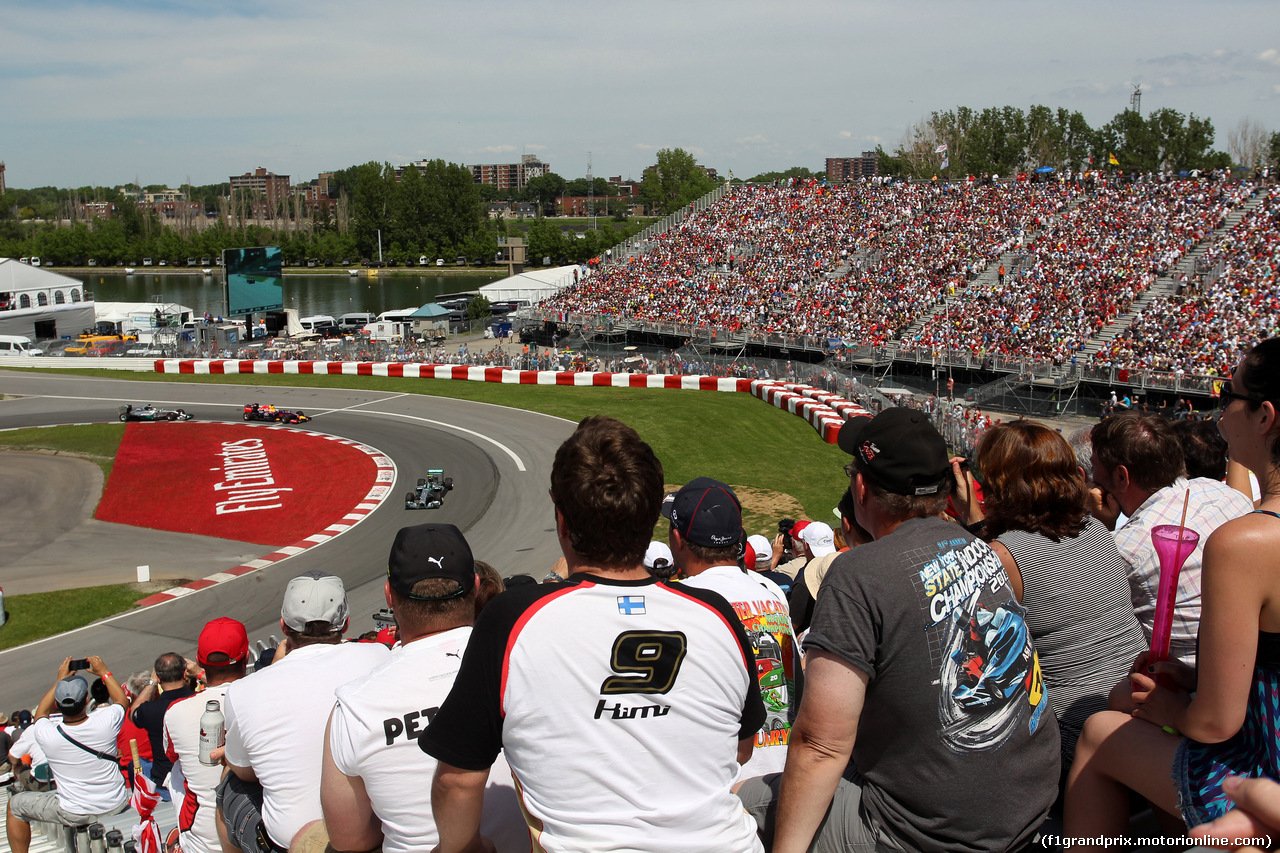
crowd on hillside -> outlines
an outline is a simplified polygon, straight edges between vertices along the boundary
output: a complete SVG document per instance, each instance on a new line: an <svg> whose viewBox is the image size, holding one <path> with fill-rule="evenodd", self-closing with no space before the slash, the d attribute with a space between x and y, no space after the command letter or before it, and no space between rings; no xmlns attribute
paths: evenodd
<svg viewBox="0 0 1280 853"><path fill-rule="evenodd" d="M1150 806L1202 836L1262 839L1280 827L1280 640L1280 503L1280 337L1252 346L1235 369L1212 422L1123 410L1070 436L1025 419L1004 422L933 396L849 418L838 431L844 470L826 465L830 503L807 519L748 519L732 485L702 475L669 492L661 461L634 429L608 416L587 417L555 451L548 491L561 558L554 566L511 565L508 577L481 559L488 545L439 520L400 529L388 545L381 627L357 637L343 579L315 569L288 580L280 596L281 645L253 660L244 624L222 616L203 625L192 658L162 648L149 669L118 679L100 654L59 663L35 709L0 717L0 755L17 777L5 822L11 849L29 853L32 822L81 826L125 811L173 798L180 818L171 849L187 853L303 851L659 851L950 850L1099 849L1124 842L1133 809ZM142 825L138 850L158 850L162 841ZM1163 542L1177 543L1181 571L1171 573Z"/></svg>

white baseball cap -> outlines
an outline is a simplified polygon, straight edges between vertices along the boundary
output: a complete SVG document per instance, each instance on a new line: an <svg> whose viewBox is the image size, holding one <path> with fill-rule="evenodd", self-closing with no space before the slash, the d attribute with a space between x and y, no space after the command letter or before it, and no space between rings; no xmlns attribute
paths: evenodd
<svg viewBox="0 0 1280 853"><path fill-rule="evenodd" d="M674 558L669 546L665 543L657 541L652 541L649 545L643 560L645 567L649 569L655 568L656 562L660 559L665 561L665 566L669 567L674 566Z"/></svg>
<svg viewBox="0 0 1280 853"><path fill-rule="evenodd" d="M834 534L832 528L824 522L814 521L806 525L800 534L800 538L809 548L815 557L820 557L837 552L834 542Z"/></svg>
<svg viewBox="0 0 1280 853"><path fill-rule="evenodd" d="M761 571L769 569L773 557L772 545L766 536L757 534L749 536L747 541L753 550L756 556L755 565L756 570Z"/></svg>

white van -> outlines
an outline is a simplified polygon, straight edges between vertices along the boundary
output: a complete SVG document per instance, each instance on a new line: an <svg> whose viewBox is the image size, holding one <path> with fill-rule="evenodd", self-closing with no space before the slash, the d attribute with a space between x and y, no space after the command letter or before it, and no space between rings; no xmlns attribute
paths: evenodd
<svg viewBox="0 0 1280 853"><path fill-rule="evenodd" d="M6 335L0 335L0 357L24 357L40 356L44 353L28 338L24 336Z"/></svg>
<svg viewBox="0 0 1280 853"><path fill-rule="evenodd" d="M338 325L338 321L334 317L327 315L315 315L298 319L300 324L306 332L311 332L315 330L317 326L334 326Z"/></svg>
<svg viewBox="0 0 1280 853"><path fill-rule="evenodd" d="M338 319L338 326L345 332L354 332L373 322L376 318L372 313L362 312L354 312L341 315Z"/></svg>

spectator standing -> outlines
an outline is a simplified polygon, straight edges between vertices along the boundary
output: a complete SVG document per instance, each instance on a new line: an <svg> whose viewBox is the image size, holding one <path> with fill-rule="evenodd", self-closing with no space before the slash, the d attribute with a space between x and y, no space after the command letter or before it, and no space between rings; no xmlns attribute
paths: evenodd
<svg viewBox="0 0 1280 853"><path fill-rule="evenodd" d="M341 643L349 623L347 599L340 577L311 570L291 580L285 589L280 620L285 636L270 666L230 685L225 694L226 742L225 758L230 770L217 789L218 811L229 842L247 853L264 849L286 850L304 824L321 818L320 783L324 730L338 686L364 675L388 659L389 650L380 643Z"/></svg>
<svg viewBox="0 0 1280 853"><path fill-rule="evenodd" d="M232 683L245 676L248 661L249 643L245 626L237 620L224 617L207 622L198 638L197 661L205 670L206 690L171 704L164 715L163 740L166 757L172 763L179 763L185 786L178 817L179 845L183 853L220 853L216 816L216 788L222 777L222 764L206 765L199 760L201 719L210 701L217 702L221 711L227 689Z"/></svg>
<svg viewBox="0 0 1280 853"><path fill-rule="evenodd" d="M339 688L326 737L321 795L328 835L339 850L370 850L380 845L383 853L399 853L432 847L440 841L432 816L430 792L436 762L424 759L416 741L435 716L453 684L472 631L479 579L470 547L458 527L447 524L426 524L400 529L390 552L385 597L396 618L402 645L393 651L390 660L369 674ZM502 853L530 850L529 837L507 763L500 754L485 788L480 832Z"/></svg>
<svg viewBox="0 0 1280 853"><path fill-rule="evenodd" d="M809 628L815 591L837 552L833 530L827 523L814 521L798 523L794 539L797 549L805 562L797 574L791 590L789 605L795 630L801 633ZM818 584L810 584L809 577L818 578Z"/></svg>
<svg viewBox="0 0 1280 853"><path fill-rule="evenodd" d="M671 550L687 587L711 590L724 596L738 616L755 652L754 662L767 715L763 727L755 733L752 757L740 770L740 778L781 771L786 760L786 747L794 712L794 636L783 593L774 582L753 571L744 571L735 562L742 534L741 507L738 498L728 485L702 476L680 488L669 508Z"/></svg>
<svg viewBox="0 0 1280 853"><path fill-rule="evenodd" d="M1056 797L1059 762L1058 728L1043 691L1038 661L1024 619L1000 560L989 546L941 516L954 483L944 441L921 412L891 407L874 418L846 422L839 435L839 446L854 457L852 490L857 520L876 540L839 556L821 586L806 644L805 694L791 736L784 773L745 781L738 793L778 853L799 853L815 842L819 850L888 848L914 851L1007 850L1024 846Z"/></svg>
<svg viewBox="0 0 1280 853"><path fill-rule="evenodd" d="M28 853L31 835L30 820L73 826L84 826L125 810L129 804L128 791L118 770L114 749L117 735L125 714L123 690L99 656L89 656L89 670L105 682L113 704L92 714L88 714L89 684L82 675L71 673L69 657L59 666L58 679L36 707L33 734L57 780L57 790L44 792L26 791L15 794L9 801L5 824L10 848L17 853ZM61 720L55 723L50 717L55 708L61 713Z"/></svg>
<svg viewBox="0 0 1280 853"><path fill-rule="evenodd" d="M152 760L149 771L144 765L144 770L159 789L165 789L172 763L165 753L163 741L163 723L165 712L174 702L195 695L195 691L187 684L187 664L185 658L178 653L170 652L158 656L154 663L152 677L147 686L134 697L129 717L132 723L147 733ZM169 799L166 790L163 799Z"/></svg>
<svg viewBox="0 0 1280 853"><path fill-rule="evenodd" d="M1202 478L1186 479L1182 448L1170 424L1158 416L1130 412L1102 421L1091 430L1093 479L1104 492L1110 495L1129 518L1115 533L1116 546L1126 562L1133 606L1149 642L1159 587L1159 560L1150 536L1153 526L1179 523L1186 505L1185 525L1199 534L1198 542L1179 575L1170 646L1170 657L1194 666L1201 601L1201 568L1205 546L1211 533L1225 522L1251 512L1254 506L1245 496L1221 482Z"/></svg>
<svg viewBox="0 0 1280 853"><path fill-rule="evenodd" d="M753 823L730 792L739 764L748 760L764 715L749 643L733 610L717 593L654 581L642 563L663 495L662 465L634 430L609 417L586 418L557 451L550 480L557 535L571 574L566 583L515 588L491 602L477 624L453 688L419 745L439 762L431 797L442 853L454 853L478 845L480 808L490 767L502 749L515 776L535 843L547 850L760 851ZM565 625L573 625L573 642L565 642Z"/></svg>

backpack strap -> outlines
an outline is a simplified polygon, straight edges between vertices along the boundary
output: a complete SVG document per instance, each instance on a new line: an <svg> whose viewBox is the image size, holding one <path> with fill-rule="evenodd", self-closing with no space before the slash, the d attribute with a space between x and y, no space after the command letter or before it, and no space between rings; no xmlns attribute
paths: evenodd
<svg viewBox="0 0 1280 853"><path fill-rule="evenodd" d="M77 747L101 759L109 761L114 764L118 763L118 757L94 749L73 738L59 725L57 728L58 732L68 741Z"/></svg>

